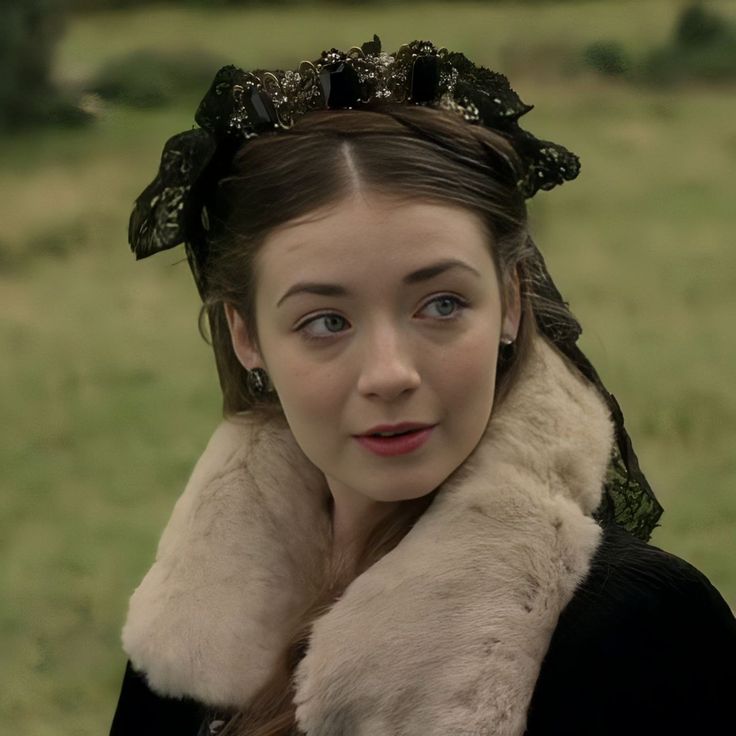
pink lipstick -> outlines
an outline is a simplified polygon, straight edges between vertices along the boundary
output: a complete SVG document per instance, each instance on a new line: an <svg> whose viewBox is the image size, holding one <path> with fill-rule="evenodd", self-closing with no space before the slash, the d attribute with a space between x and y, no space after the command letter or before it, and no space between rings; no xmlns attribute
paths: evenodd
<svg viewBox="0 0 736 736"><path fill-rule="evenodd" d="M354 438L367 449L378 455L385 456L389 456L405 454L413 451L424 445L432 433L434 426L431 426L411 431L391 437L380 437L368 435L359 435Z"/></svg>

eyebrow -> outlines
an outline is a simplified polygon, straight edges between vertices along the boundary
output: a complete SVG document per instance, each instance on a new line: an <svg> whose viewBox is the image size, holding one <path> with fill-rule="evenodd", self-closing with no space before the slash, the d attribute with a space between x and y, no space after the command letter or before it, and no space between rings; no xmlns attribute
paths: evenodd
<svg viewBox="0 0 736 736"><path fill-rule="evenodd" d="M409 285L419 283L430 279L452 268L462 268L482 278L479 271L462 261L455 259L445 259L412 272L403 277L402 284ZM310 293L325 296L349 296L350 292L342 285L311 282L300 282L290 287L277 303L277 308L288 297L298 293Z"/></svg>

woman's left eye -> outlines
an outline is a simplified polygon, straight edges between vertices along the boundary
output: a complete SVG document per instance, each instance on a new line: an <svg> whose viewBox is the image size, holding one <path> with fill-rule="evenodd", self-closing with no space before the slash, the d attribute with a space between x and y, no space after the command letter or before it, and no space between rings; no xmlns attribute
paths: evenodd
<svg viewBox="0 0 736 736"><path fill-rule="evenodd" d="M462 310L468 306L467 302L453 295L445 294L447 295L441 295L430 300L425 306L428 306L432 304L444 302L452 304L456 307L451 314L439 315L445 318L456 318Z"/></svg>

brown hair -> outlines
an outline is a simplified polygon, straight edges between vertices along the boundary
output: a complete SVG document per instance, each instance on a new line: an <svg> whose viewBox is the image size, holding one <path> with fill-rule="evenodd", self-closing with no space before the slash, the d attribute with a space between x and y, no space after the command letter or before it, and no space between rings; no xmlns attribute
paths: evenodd
<svg viewBox="0 0 736 736"><path fill-rule="evenodd" d="M536 298L533 270L525 265L534 252L528 232L525 200L516 187L521 165L510 143L501 135L480 126L470 125L453 113L427 107L385 104L372 110L317 111L306 114L290 130L264 134L248 142L236 154L229 175L220 182L208 205L211 220L206 293L199 322L207 315L222 390L224 416L244 411L260 413L265 420L282 412L276 393L260 398L249 393L245 372L233 350L223 305L231 302L240 314L255 345L259 349L255 307L256 278L255 257L270 231L287 222L345 198L357 186L399 198L460 205L478 214L487 229L489 249L499 276L503 309L508 302L514 273L519 275L523 315L514 349L498 363L494 407L503 400L527 354L535 326L535 315L565 308ZM306 650L312 623L332 606L351 581L397 545L432 502L439 488L422 497L405 501L371 530L354 557L326 561L323 587L303 612L274 672L256 696L231 718L221 734L244 736L285 736L296 733L293 699L293 672Z"/></svg>

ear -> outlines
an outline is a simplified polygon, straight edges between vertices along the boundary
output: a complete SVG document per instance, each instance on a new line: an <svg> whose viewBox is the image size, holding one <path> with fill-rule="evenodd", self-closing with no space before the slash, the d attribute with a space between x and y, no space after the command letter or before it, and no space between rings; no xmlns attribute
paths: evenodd
<svg viewBox="0 0 736 736"><path fill-rule="evenodd" d="M262 360L251 339L245 323L241 316L231 303L224 303L224 310L228 325L234 352L242 366L249 370L256 367L264 367Z"/></svg>
<svg viewBox="0 0 736 736"><path fill-rule="evenodd" d="M506 288L506 308L502 328L502 336L511 338L515 340L518 334L519 327L521 316L521 302L520 285L518 272L515 268L510 282Z"/></svg>

